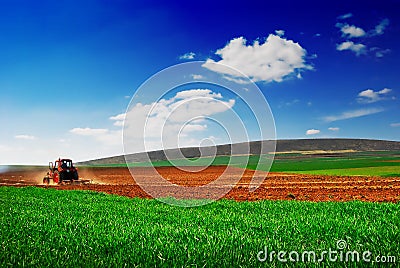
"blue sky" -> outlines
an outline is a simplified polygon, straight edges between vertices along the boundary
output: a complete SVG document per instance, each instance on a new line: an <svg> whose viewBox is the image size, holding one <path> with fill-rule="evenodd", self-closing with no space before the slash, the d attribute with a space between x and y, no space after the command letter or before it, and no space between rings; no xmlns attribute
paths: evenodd
<svg viewBox="0 0 400 268"><path fill-rule="evenodd" d="M336 137L400 140L400 102L398 69L400 34L399 1L336 1L316 3L312 1L248 1L239 3L214 1L191 2L187 1L42 1L0 0L0 123L2 127L0 134L0 164L43 164L59 156L82 160L121 154L121 125L116 117L124 113L137 88L151 76L169 66L194 60L219 62L223 60L249 76L261 90L270 105L276 123L276 137L280 139ZM271 49L280 45L289 49L282 60ZM257 66L272 63L270 70L259 74ZM141 101L151 103L154 99L145 95ZM222 100L227 101L233 96L223 95ZM222 48L227 54L215 54ZM260 48L254 49L256 39ZM278 41L273 47L271 39ZM247 55L246 49L254 51Z"/></svg>

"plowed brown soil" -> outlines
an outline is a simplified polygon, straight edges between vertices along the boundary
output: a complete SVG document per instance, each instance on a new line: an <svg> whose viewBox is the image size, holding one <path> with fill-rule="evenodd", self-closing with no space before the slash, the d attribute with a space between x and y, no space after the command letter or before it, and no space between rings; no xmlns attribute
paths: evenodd
<svg viewBox="0 0 400 268"><path fill-rule="evenodd" d="M345 201L354 200L388 202L400 202L400 178L396 177L387 178L377 177L348 177L304 175L269 173L259 188L254 191L250 191L250 187L255 183L251 180L255 171L244 170L237 168L228 168L224 166L211 166L199 172L190 172L195 170L183 171L174 167L161 167L156 169L157 173L173 184L167 185L160 183L155 178L155 173L149 168L136 168L135 172L140 178L141 185L145 184L153 189L157 189L161 196L180 196L181 186L190 187L197 187L199 196L206 198L213 192L227 187L232 188L223 198L242 200L260 200L264 199L275 200L288 200L292 199L314 201ZM23 186L32 185L45 188L90 190L132 197L152 198L136 182L127 168L83 168L79 170L80 177L93 180L91 185L44 185L40 183L47 170L38 168L33 169L23 168L4 171L0 175L0 185L17 186ZM254 176L261 180L267 174L259 172ZM210 181L213 185L207 185Z"/></svg>

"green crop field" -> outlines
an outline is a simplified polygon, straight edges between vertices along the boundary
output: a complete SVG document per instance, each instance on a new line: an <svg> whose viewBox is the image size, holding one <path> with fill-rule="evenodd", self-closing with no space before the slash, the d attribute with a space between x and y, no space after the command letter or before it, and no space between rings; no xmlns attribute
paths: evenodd
<svg viewBox="0 0 400 268"><path fill-rule="evenodd" d="M360 152L341 154L336 156L324 157L320 155L282 154L276 154L270 172L282 172L304 174L327 175L352 176L400 176L400 152L396 151L390 152L381 152ZM197 158L188 160L177 159L169 161L167 160L150 163L143 162L130 164L128 165L134 167L151 166L159 167L166 166L173 166L196 165L200 166L212 164L213 165L229 165L240 167L246 167L250 169L269 170L272 155L253 155L249 157L243 156L216 156L211 162L209 158ZM102 165L107 167L124 166L119 164ZM258 161L261 164L257 165Z"/></svg>
<svg viewBox="0 0 400 268"><path fill-rule="evenodd" d="M363 153L351 153L337 157L295 157L283 157L280 155L275 159L271 169L274 172L286 172L304 174L332 175L349 176L355 176L359 175L366 176L400 176L400 152L367 152ZM250 162L249 167L253 167Z"/></svg>
<svg viewBox="0 0 400 268"><path fill-rule="evenodd" d="M221 200L202 207L185 208L169 206L156 200L128 198L87 191L64 191L31 187L20 188L8 187L0 187L0 235L1 239L0 266L97 267L121 267L126 266L169 267L285 267L294 265L302 267L315 266L309 262L291 263L280 263L275 253L271 261L259 262L257 255L261 250L276 251L297 252L301 255L305 251L315 251L319 260L322 251L338 250L337 256L342 252L357 251L361 254L366 251L370 251L369 261L381 255L393 265L393 255L398 261L400 249L400 204L384 203L345 202L341 203L328 202L318 203L291 201L238 202L227 200ZM342 261L328 262L325 255L324 267L353 267L368 264ZM337 249L337 240L345 240L348 246L341 250Z"/></svg>

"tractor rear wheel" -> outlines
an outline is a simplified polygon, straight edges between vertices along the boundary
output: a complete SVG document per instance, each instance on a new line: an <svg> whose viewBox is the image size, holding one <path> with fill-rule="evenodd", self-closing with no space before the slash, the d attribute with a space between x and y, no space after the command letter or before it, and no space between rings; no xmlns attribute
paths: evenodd
<svg viewBox="0 0 400 268"><path fill-rule="evenodd" d="M65 179L65 173L64 172L60 172L59 175L59 184L63 183L63 182Z"/></svg>
<svg viewBox="0 0 400 268"><path fill-rule="evenodd" d="M78 173L76 170L73 174L73 180L78 180L79 178Z"/></svg>

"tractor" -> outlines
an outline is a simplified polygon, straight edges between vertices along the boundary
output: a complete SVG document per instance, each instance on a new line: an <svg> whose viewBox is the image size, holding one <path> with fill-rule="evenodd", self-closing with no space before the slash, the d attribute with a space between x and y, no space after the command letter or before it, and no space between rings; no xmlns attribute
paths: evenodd
<svg viewBox="0 0 400 268"><path fill-rule="evenodd" d="M78 170L73 164L72 160L68 159L60 159L60 158L54 162L49 162L49 171L46 176L43 180L43 184L48 184L52 181L57 184L71 183L77 182L79 181Z"/></svg>

